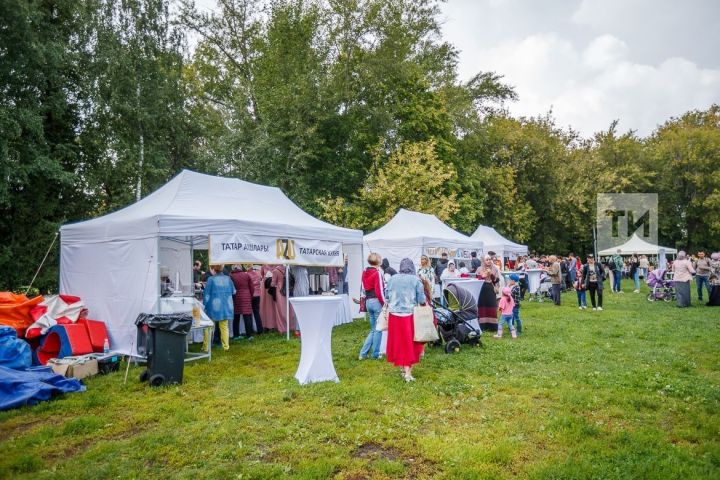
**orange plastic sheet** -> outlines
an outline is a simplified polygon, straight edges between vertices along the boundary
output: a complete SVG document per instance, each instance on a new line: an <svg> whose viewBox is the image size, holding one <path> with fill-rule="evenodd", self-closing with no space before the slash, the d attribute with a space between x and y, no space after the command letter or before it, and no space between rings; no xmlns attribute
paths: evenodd
<svg viewBox="0 0 720 480"><path fill-rule="evenodd" d="M33 308L43 301L43 297L39 296L29 299L25 295L8 292L0 292L0 324L9 326L15 328L20 338L24 337L25 329L34 322L30 312Z"/></svg>

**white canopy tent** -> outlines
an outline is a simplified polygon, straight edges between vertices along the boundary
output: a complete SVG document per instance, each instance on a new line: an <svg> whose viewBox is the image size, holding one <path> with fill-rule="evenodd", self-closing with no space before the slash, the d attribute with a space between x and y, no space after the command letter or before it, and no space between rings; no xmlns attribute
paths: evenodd
<svg viewBox="0 0 720 480"><path fill-rule="evenodd" d="M452 258L469 260L471 251L481 253L483 248L482 241L471 238L452 229L433 215L400 209L396 215L384 226L364 237L366 253L373 252L379 253L383 258L387 258L391 266L397 268L402 258L411 258L418 268L421 255L425 254L431 257L439 257L443 250Z"/></svg>
<svg viewBox="0 0 720 480"><path fill-rule="evenodd" d="M351 291L357 290L362 266L362 231L334 226L315 218L298 207L278 188L259 185L232 178L223 178L185 170L153 193L138 202L118 211L95 219L62 226L61 232L60 292L81 296L93 317L105 321L113 349L123 353L131 353L135 331L134 321L139 313L153 311L160 296L160 266L167 270L164 274L189 290L192 283L192 250L207 248L209 235L238 233L340 242L349 258L347 277Z"/></svg>
<svg viewBox="0 0 720 480"><path fill-rule="evenodd" d="M621 255L641 254L648 255L658 255L659 249L664 249L666 254L676 254L678 250L671 248L654 245L640 238L634 233L628 241L621 245L603 250L597 253L600 256L605 256L614 255L619 248Z"/></svg>
<svg viewBox="0 0 720 480"><path fill-rule="evenodd" d="M498 233L494 228L487 226L479 225L471 237L483 241L484 251L487 252L492 251L496 253L499 258L503 258L528 254L528 249L526 245L519 244L507 239Z"/></svg>

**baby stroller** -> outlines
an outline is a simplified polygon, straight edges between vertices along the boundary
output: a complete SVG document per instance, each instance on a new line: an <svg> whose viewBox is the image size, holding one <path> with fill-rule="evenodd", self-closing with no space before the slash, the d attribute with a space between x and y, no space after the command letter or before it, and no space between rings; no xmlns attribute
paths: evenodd
<svg viewBox="0 0 720 480"><path fill-rule="evenodd" d="M652 292L649 293L647 297L648 301L658 301L663 300L667 302L675 300L676 296L673 281L666 278L666 270L662 269L656 269L649 273L646 282L648 286L652 288Z"/></svg>
<svg viewBox="0 0 720 480"><path fill-rule="evenodd" d="M444 345L445 353L451 353L459 351L461 344L467 344L473 346L481 346L480 336L482 332L477 324L477 304L471 292L455 284L450 284L444 289L443 293L446 303L446 307L434 301L434 311L437 322L437 327L439 338L435 345Z"/></svg>

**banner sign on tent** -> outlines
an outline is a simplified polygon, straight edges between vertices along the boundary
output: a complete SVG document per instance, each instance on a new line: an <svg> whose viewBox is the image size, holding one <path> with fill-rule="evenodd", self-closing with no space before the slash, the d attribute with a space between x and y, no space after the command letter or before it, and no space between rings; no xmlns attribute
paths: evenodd
<svg viewBox="0 0 720 480"><path fill-rule="evenodd" d="M443 253L447 254L449 258L454 259L471 259L471 252L476 252L479 256L482 252L479 250L475 250L459 248L431 247L424 247L424 254L431 258L440 258Z"/></svg>
<svg viewBox="0 0 720 480"><path fill-rule="evenodd" d="M343 266L342 244L338 242L316 240L280 238L268 236L237 234L209 235L209 251L210 263L230 264L241 263L275 264L321 266Z"/></svg>

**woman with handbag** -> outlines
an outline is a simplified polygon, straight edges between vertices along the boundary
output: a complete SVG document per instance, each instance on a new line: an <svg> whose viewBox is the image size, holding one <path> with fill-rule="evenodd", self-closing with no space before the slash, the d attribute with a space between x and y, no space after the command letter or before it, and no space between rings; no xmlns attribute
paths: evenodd
<svg viewBox="0 0 720 480"><path fill-rule="evenodd" d="M360 360L366 359L372 349L372 358L377 359L381 357L380 348L382 337L382 331L376 329L376 322L385 302L383 292L383 281L380 268L381 262L381 258L379 254L375 253L371 253L367 260L369 265L363 273L361 280L361 289L360 308L361 312L367 312L370 320L370 331L366 338L359 355Z"/></svg>
<svg viewBox="0 0 720 480"><path fill-rule="evenodd" d="M492 262L492 257L485 254L482 265L477 270L477 278L484 282L481 288L478 298L478 322L482 331L489 331L496 332L498 328L497 312L498 306L498 301L496 293L499 289L500 273L496 266Z"/></svg>
<svg viewBox="0 0 720 480"><path fill-rule="evenodd" d="M412 374L412 367L419 362L425 344L415 341L415 332L414 317L415 307L425 306L426 296L422 282L418 277L412 260L406 258L401 261L399 273L391 278L387 285L387 322L388 326L387 353L387 361L401 368L402 377L407 383L415 380Z"/></svg>

